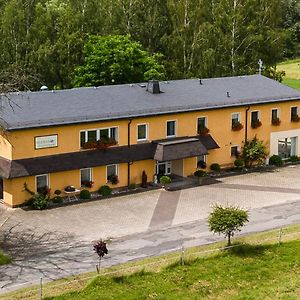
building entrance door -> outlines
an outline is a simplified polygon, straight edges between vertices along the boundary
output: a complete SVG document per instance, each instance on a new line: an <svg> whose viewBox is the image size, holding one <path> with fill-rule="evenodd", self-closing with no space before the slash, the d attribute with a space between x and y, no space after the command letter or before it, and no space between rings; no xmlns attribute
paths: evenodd
<svg viewBox="0 0 300 300"><path fill-rule="evenodd" d="M297 148L296 150L297 144L297 137L292 137L290 138L286 138L278 140L278 154L282 159L286 159L297 154Z"/></svg>
<svg viewBox="0 0 300 300"><path fill-rule="evenodd" d="M170 175L171 173L171 162L156 162L156 174L161 176L164 175Z"/></svg>

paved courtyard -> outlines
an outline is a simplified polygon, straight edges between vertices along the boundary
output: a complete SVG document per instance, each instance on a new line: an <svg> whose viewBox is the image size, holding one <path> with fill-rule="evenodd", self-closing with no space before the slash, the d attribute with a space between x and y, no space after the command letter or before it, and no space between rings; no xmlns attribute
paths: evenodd
<svg viewBox="0 0 300 300"><path fill-rule="evenodd" d="M292 166L271 172L242 175L220 179L214 184L171 192L159 190L104 200L85 203L41 211L25 211L21 209L6 210L0 207L0 239L1 245L14 259L12 264L0 267L0 291L4 292L27 284L36 283L40 277L49 280L94 269L97 258L92 249L92 241L102 238L109 238L113 241L109 246L110 254L104 262L106 266L131 260L159 254L177 249L184 245L185 247L208 243L221 238L208 232L206 221L208 215L214 203L237 205L250 211L250 222L243 232L254 232L294 223L300 223L300 166Z"/></svg>

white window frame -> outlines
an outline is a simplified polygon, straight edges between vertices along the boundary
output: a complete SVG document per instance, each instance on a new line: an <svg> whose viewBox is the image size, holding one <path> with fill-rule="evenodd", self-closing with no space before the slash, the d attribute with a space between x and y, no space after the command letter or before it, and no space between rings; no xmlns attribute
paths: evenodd
<svg viewBox="0 0 300 300"><path fill-rule="evenodd" d="M148 129L149 131L149 127L148 123L139 123L141 124L137 124L137 140L138 142L143 141L147 141L149 136ZM145 125L146 127L146 137L141 139L139 139L138 132L139 134L138 130L138 127L141 126L142 126Z"/></svg>
<svg viewBox="0 0 300 300"><path fill-rule="evenodd" d="M271 124L272 122L272 114L273 110L277 110L277 118L280 119L280 109L275 107L276 108L272 108L271 111Z"/></svg>
<svg viewBox="0 0 300 300"><path fill-rule="evenodd" d="M258 114L258 121L261 121L261 114L260 110L254 110L250 112L251 118L250 122L251 124L253 120L252 119L252 114L253 112L257 112Z"/></svg>
<svg viewBox="0 0 300 300"><path fill-rule="evenodd" d="M92 168L82 168L84 169L80 169L80 186L83 187L82 182L82 178L81 171L85 170L89 170L89 174L90 180L88 181L93 181L93 173Z"/></svg>
<svg viewBox="0 0 300 300"><path fill-rule="evenodd" d="M48 174L39 174L41 175L36 175L35 178L35 191L37 194L37 178L39 177L46 176L47 180L47 187L50 188L50 175Z"/></svg>
<svg viewBox="0 0 300 300"><path fill-rule="evenodd" d="M176 137L177 133L177 120L167 120L166 123L166 136L167 138L171 138ZM168 122L175 122L174 131L175 129L174 135L168 135Z"/></svg>
<svg viewBox="0 0 300 300"><path fill-rule="evenodd" d="M296 106L290 106L290 118L292 118L292 108L297 108L297 115L299 115L299 107L295 105Z"/></svg>
<svg viewBox="0 0 300 300"><path fill-rule="evenodd" d="M96 140L98 141L100 138L100 130L104 130L108 129L109 131L109 138L111 137L111 133L110 129L115 128L117 129L116 140L116 141L118 145L119 135L119 126L110 126L112 127L97 128L93 128L84 130L80 130L79 133L79 147L82 148L81 145L81 133L84 132L85 134L85 143L87 142L88 138L88 131L96 131Z"/></svg>
<svg viewBox="0 0 300 300"><path fill-rule="evenodd" d="M230 145L230 155L231 159L233 157L235 157L235 155L232 155L231 149L234 147L237 147L237 151L240 152L240 146L238 145Z"/></svg>
<svg viewBox="0 0 300 300"><path fill-rule="evenodd" d="M196 122L196 132L198 132L198 119L204 118L205 120L205 127L208 128L208 117L206 116L198 116Z"/></svg>
<svg viewBox="0 0 300 300"><path fill-rule="evenodd" d="M234 115L238 115L238 122L241 122L241 113L239 112L233 112L235 113L231 113L231 124L232 126L233 116Z"/></svg>
<svg viewBox="0 0 300 300"><path fill-rule="evenodd" d="M106 165L106 182L108 182L108 178L107 180L108 174L108 167L112 166L116 166L116 174L115 175L119 177L119 165L117 164L109 164L111 165Z"/></svg>

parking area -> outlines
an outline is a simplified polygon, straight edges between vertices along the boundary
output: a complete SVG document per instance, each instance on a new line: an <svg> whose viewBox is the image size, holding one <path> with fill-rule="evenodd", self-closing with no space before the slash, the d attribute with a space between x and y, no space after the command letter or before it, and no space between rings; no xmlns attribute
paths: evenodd
<svg viewBox="0 0 300 300"><path fill-rule="evenodd" d="M291 222L297 222L300 211L300 166L291 166L270 172L241 175L220 179L214 184L171 192L159 190L57 208L41 211L25 211L21 209L5 210L1 208L0 227L0 240L4 249L14 257L13 265L0 267L0 285L4 288L24 282L32 282L41 275L51 279L87 270L92 267L96 259L91 250L92 241L102 238L110 238L113 242L110 247L115 253L114 259L110 261L111 264L155 254L172 249L180 242L198 239L202 235L208 237L206 219L214 204L236 205L249 210L251 225L256 225L255 230L263 230L263 219L268 217L268 227L279 226L281 218L288 218L294 216ZM159 247L165 243L170 244ZM266 216L271 211L272 215Z"/></svg>

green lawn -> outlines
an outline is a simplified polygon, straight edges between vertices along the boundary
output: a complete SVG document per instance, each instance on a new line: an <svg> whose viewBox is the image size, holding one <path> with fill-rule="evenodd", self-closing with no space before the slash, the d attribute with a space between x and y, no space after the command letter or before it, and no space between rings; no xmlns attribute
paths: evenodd
<svg viewBox="0 0 300 300"><path fill-rule="evenodd" d="M300 241L296 240L284 243L280 246L275 244L265 245L245 245L235 250L225 252L212 256L197 259L184 266L177 264L168 267L157 273L149 272L141 272L117 277L111 276L99 276L81 291L68 293L50 299L124 299L128 300L133 299L272 299L300 299Z"/></svg>
<svg viewBox="0 0 300 300"><path fill-rule="evenodd" d="M2 265L10 263L11 261L10 257L9 257L6 255L0 250L0 265Z"/></svg>
<svg viewBox="0 0 300 300"><path fill-rule="evenodd" d="M277 68L279 71L283 71L285 72L285 76L283 80L283 84L285 84L293 88L300 90L300 59L294 59L296 60L291 60L283 62L279 64L278 64Z"/></svg>

